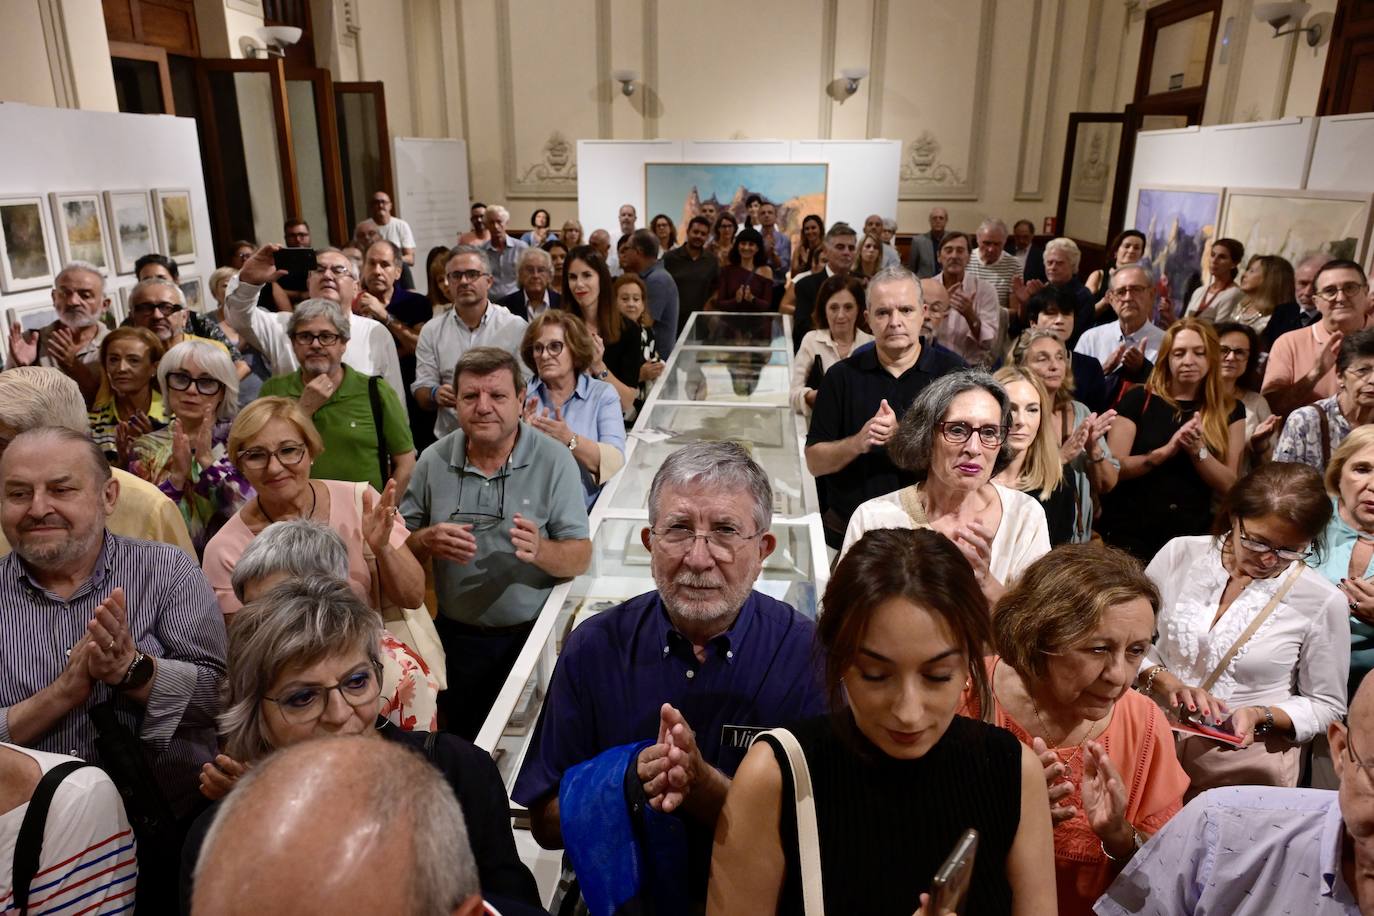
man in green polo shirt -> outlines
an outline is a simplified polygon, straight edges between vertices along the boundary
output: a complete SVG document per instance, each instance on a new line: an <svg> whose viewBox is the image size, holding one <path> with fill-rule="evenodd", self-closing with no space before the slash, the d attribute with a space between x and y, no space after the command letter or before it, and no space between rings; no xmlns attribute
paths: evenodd
<svg viewBox="0 0 1374 916"><path fill-rule="evenodd" d="M295 373L273 377L262 385L261 396L283 396L297 399L303 411L310 415L326 447L313 464L312 478L348 481L367 481L380 493L389 477L396 480L396 493L404 493L417 461L406 412L396 393L384 379L366 377L342 362L350 331L350 323L339 304L329 300L310 299L297 306L288 325L288 333L299 368ZM379 431L375 416L381 417Z"/></svg>

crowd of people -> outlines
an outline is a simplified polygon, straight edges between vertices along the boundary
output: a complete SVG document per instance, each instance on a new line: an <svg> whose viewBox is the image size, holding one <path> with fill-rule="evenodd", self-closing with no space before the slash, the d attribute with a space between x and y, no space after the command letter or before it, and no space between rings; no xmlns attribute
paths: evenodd
<svg viewBox="0 0 1374 916"><path fill-rule="evenodd" d="M189 310L171 258L141 258L125 323L110 327L104 275L83 261L64 264L51 295L58 319L35 333L11 327L0 407L0 857L16 861L0 912L239 913L307 892L334 908L403 913L547 912L531 871L517 853L509 802L524 806L536 842L562 851L587 911L935 913L938 869L969 827L979 835L960 914L1374 912L1374 779L1358 749L1374 750L1374 496L1374 342L1367 277L1361 265L1315 252L1296 263L1216 238L1191 290L1169 290L1138 231L1110 241L1106 266L1081 279L1079 245L991 217L965 233L938 206L902 254L895 221L871 214L860 229L811 214L782 230L778 203L753 194L732 208L709 200L684 225L622 205L616 234L536 210L518 236L506 207L473 203L470 228L418 261L413 233L380 190L347 246L315 248L304 220L286 220L281 243L235 242L209 283L213 308ZM691 315L706 311L790 314L794 355L788 402L800 419L833 565L816 621L756 586L773 550L774 483L740 442L700 441L677 448L654 473L641 540L655 588L584 620L564 639L509 796L492 758L473 744L554 587L591 567L590 510L625 460L627 436ZM309 269L278 268L282 249L310 249Z"/></svg>

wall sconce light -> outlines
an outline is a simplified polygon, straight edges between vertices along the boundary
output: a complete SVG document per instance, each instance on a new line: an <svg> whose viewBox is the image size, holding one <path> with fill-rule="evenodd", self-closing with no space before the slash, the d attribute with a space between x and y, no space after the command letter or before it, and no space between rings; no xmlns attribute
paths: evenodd
<svg viewBox="0 0 1374 916"><path fill-rule="evenodd" d="M302 28L287 26L268 26L257 30L255 34L246 34L240 37L239 42L240 49L245 58L252 59L275 56L284 58L287 48L297 43L302 36Z"/></svg>
<svg viewBox="0 0 1374 916"><path fill-rule="evenodd" d="M1315 47L1321 39L1323 30L1319 22L1302 28L1301 21L1310 9L1310 4L1306 2L1262 2L1254 6L1254 15L1257 21L1265 22L1274 28L1274 37L1298 33L1306 33L1306 43L1311 47ZM1293 23L1293 28L1284 28Z"/></svg>
<svg viewBox="0 0 1374 916"><path fill-rule="evenodd" d="M841 69L840 73L845 82L844 91L847 96L851 96L857 92L861 80L869 75L869 70L864 67L851 67Z"/></svg>
<svg viewBox="0 0 1374 916"><path fill-rule="evenodd" d="M639 78L639 74L637 71L628 69L620 69L612 72L612 78L621 84L621 91L627 97L632 96L636 89L635 83Z"/></svg>

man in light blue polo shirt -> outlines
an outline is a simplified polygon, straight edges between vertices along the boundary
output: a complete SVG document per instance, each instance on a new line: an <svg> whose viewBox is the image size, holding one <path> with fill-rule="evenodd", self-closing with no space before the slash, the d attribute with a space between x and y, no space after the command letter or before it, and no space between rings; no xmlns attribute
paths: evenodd
<svg viewBox="0 0 1374 916"><path fill-rule="evenodd" d="M578 466L567 448L521 421L522 398L521 371L514 355L502 349L476 346L460 358L454 371L459 429L441 438L420 457L400 508L411 534L407 544L418 558L433 557L439 615L435 623L446 652L450 686L439 698L449 731L473 739L509 673L548 594L557 582L583 573L590 563L591 543Z"/></svg>

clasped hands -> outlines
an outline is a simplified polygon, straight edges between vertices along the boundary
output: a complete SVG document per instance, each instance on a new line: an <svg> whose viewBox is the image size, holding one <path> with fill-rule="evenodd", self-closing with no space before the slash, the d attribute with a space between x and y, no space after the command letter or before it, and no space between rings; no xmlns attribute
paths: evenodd
<svg viewBox="0 0 1374 916"><path fill-rule="evenodd" d="M128 628L124 593L122 588L115 588L97 608L86 625L86 632L69 651L67 664L58 679L73 707L87 700L96 681L115 686L122 682L137 656L137 648Z"/></svg>
<svg viewBox="0 0 1374 916"><path fill-rule="evenodd" d="M650 805L656 811L670 813L679 809L687 802L693 791L702 788L707 781L724 778L701 755L694 733L680 712L670 704L664 703L660 710L660 724L657 741L640 752L637 762L637 774Z"/></svg>

